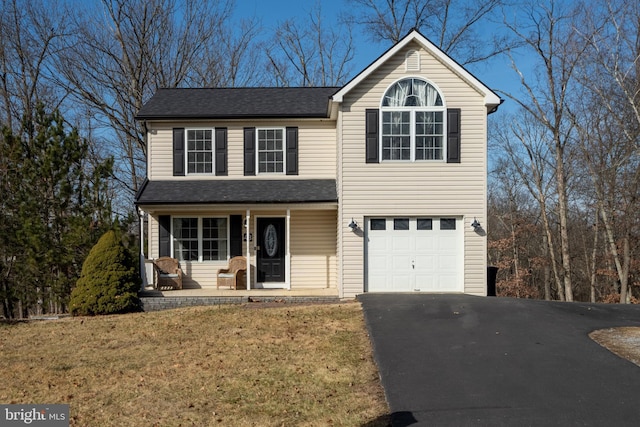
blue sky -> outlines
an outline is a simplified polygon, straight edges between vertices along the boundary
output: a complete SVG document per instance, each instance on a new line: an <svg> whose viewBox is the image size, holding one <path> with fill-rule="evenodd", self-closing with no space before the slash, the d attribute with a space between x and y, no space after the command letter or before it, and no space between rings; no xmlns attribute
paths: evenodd
<svg viewBox="0 0 640 427"><path fill-rule="evenodd" d="M317 2L317 0L237 0L236 11L237 16L258 16L262 21L262 25L268 30L274 29L279 22L298 16L306 17ZM353 33L356 44L356 55L352 63L354 74L360 71L380 56L389 46L372 42L363 34ZM321 4L322 13L328 20L337 21L337 15L343 11L348 2L343 0L324 0Z"/></svg>

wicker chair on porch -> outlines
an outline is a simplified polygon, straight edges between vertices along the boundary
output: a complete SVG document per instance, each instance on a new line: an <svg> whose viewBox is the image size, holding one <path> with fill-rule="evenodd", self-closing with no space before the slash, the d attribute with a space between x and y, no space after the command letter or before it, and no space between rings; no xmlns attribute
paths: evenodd
<svg viewBox="0 0 640 427"><path fill-rule="evenodd" d="M155 279L154 284L155 289L159 290L174 289L182 289L182 280L183 274L177 259L169 257L160 257L154 261Z"/></svg>
<svg viewBox="0 0 640 427"><path fill-rule="evenodd" d="M217 277L217 286L218 290L222 286L227 286L231 289L246 289L246 271L247 265L246 258L242 256L237 256L230 259L228 268L218 270Z"/></svg>

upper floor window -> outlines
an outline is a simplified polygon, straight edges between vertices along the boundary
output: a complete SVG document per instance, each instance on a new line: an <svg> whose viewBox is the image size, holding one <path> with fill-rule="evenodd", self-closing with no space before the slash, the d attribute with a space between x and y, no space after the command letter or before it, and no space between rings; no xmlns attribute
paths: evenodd
<svg viewBox="0 0 640 427"><path fill-rule="evenodd" d="M173 153L173 176L179 176L203 174L222 176L228 175L227 131L227 127L207 127L196 128L172 128L173 138L172 143Z"/></svg>
<svg viewBox="0 0 640 427"><path fill-rule="evenodd" d="M258 157L257 155L258 169L259 173L284 173L284 129L280 128L273 129L257 129L257 135Z"/></svg>
<svg viewBox="0 0 640 427"><path fill-rule="evenodd" d="M211 129L187 129L187 174L213 173L213 133Z"/></svg>
<svg viewBox="0 0 640 427"><path fill-rule="evenodd" d="M444 152L445 107L441 96L435 87L426 81L416 78L407 78L394 83L386 92L382 100L381 117L382 128L381 137L381 160L403 160L407 161L422 160L444 160Z"/></svg>

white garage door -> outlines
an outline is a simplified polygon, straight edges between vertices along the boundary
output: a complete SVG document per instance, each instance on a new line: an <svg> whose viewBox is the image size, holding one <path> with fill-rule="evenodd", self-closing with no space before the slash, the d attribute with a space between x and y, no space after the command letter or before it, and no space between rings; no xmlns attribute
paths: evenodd
<svg viewBox="0 0 640 427"><path fill-rule="evenodd" d="M463 292L463 248L462 219L451 217L446 218L430 217L410 217L377 218L373 217L366 220L367 291L372 292L409 292L413 291L434 292Z"/></svg>

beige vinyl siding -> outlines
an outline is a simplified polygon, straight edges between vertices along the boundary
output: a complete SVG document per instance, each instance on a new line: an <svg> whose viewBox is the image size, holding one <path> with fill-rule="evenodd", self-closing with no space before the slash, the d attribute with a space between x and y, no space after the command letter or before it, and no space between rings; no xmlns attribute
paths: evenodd
<svg viewBox="0 0 640 427"><path fill-rule="evenodd" d="M375 71L344 98L343 111L339 118L342 137L341 153L342 165L339 195L341 202L341 219L343 245L342 282L344 297L351 297L364 291L364 252L362 235L351 232L346 226L352 217L364 228L364 216L418 216L423 215L464 217L465 265L465 293L484 294L486 270L486 238L474 232L469 225L476 216L484 225L486 216L486 110L483 97L456 74L423 50L420 51L421 71L405 72L404 60L409 49L422 49L416 44L410 44ZM442 94L447 108L461 108L461 164L434 161L365 163L365 108L379 108L383 94L389 86L400 79L409 76L421 76L435 85Z"/></svg>
<svg viewBox="0 0 640 427"><path fill-rule="evenodd" d="M243 128L248 127L281 127L298 126L298 173L297 178L308 179L336 179L336 140L335 121L327 120L297 120L245 121L223 122L216 121L176 122L169 123L155 122L149 123L149 164L148 176L150 180L194 179L236 179L244 177L244 149ZM228 149L228 176L219 177L214 174L179 177L173 177L173 152L172 131L174 127L195 128L202 128L227 127ZM285 179L292 178L282 174L260 174L253 178L276 179L280 178Z"/></svg>
<svg viewBox="0 0 640 427"><path fill-rule="evenodd" d="M337 288L336 227L337 210L290 210L289 247L291 272L291 289ZM183 283L183 288L215 288L217 270L227 266L227 261L207 261L203 262L180 262L185 275ZM245 216L247 211L192 211L184 210L173 212L157 212L149 216L148 238L149 248L148 258L154 259L159 257L159 228L157 218L161 215L188 217L227 217L232 214ZM257 241L256 230L256 217L286 217L286 208L274 210L251 209L250 228L255 237L251 245L255 245ZM252 281L255 285L255 272L256 252L251 251ZM243 255L246 255L246 242L243 242Z"/></svg>
<svg viewBox="0 0 640 427"><path fill-rule="evenodd" d="M148 224L147 235L148 251L146 255L148 259L155 259L159 257L159 226L158 217L153 215L148 215Z"/></svg>
<svg viewBox="0 0 640 427"><path fill-rule="evenodd" d="M290 241L291 263L291 279L292 289L309 288L335 288L337 283L337 260L336 223L337 211L294 211L291 215L291 232Z"/></svg>

